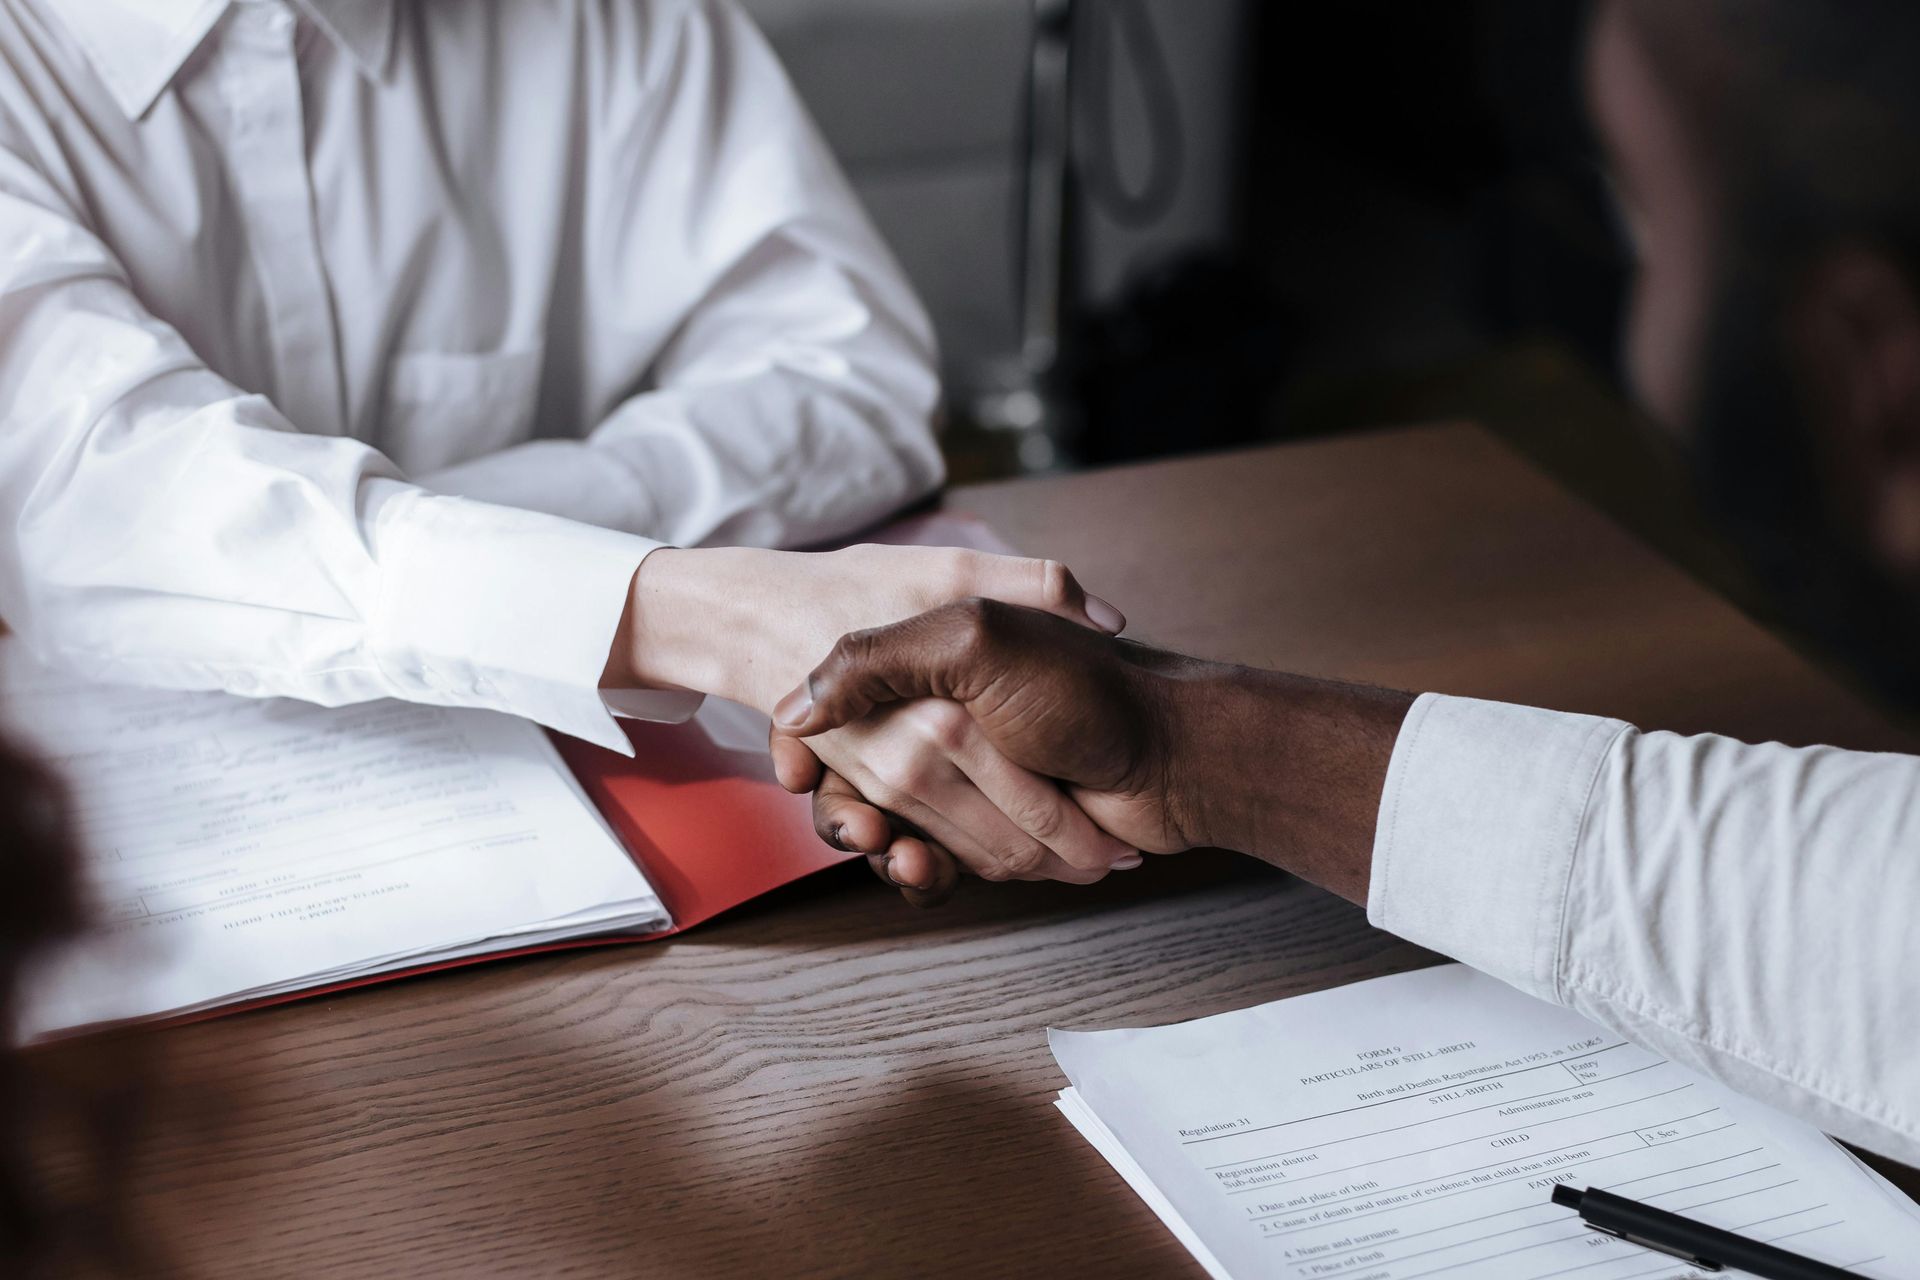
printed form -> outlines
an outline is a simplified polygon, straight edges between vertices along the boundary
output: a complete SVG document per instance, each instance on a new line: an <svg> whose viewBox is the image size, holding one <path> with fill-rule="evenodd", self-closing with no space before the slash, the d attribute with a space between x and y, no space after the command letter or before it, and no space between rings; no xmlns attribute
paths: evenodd
<svg viewBox="0 0 1920 1280"><path fill-rule="evenodd" d="M1445 965L1164 1028L1049 1034L1055 1056L1073 1083L1057 1104L1216 1278L1303 1280L1661 1280L1710 1274L1587 1228L1572 1211L1548 1203L1555 1182L1598 1187L1878 1278L1920 1277L1920 1216L1911 1202L1811 1127L1763 1108L1582 1018L1459 965Z"/></svg>
<svg viewBox="0 0 1920 1280"><path fill-rule="evenodd" d="M600 931L649 932L668 926L668 913L536 726L490 712L383 702L331 709L296 702L98 685L39 668L16 643L0 646L0 680L11 730L66 780L86 859L98 935L61 958L34 988L26 1036L123 1018L190 1011L490 949Z"/></svg>

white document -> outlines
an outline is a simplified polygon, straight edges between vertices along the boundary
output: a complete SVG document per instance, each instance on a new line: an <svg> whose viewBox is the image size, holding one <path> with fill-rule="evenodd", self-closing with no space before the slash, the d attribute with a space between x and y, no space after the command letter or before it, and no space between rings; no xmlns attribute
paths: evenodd
<svg viewBox="0 0 1920 1280"><path fill-rule="evenodd" d="M651 932L669 925L667 911L535 725L496 713L386 702L331 709L295 702L95 685L36 666L18 644L0 645L0 679L10 731L55 768L68 784L101 930L60 958L33 984L24 1030L29 1038L121 1018L181 1013L490 950L600 932Z"/></svg>
<svg viewBox="0 0 1920 1280"><path fill-rule="evenodd" d="M1554 1183L1598 1187L1884 1280L1920 1276L1920 1222L1903 1196L1810 1126L1769 1111L1570 1012L1538 1001L1461 965L1443 965L1160 1029L1049 1033L1054 1055L1073 1083L1057 1105L1218 1280L1661 1280L1710 1274L1586 1228L1573 1212L1548 1203Z"/></svg>

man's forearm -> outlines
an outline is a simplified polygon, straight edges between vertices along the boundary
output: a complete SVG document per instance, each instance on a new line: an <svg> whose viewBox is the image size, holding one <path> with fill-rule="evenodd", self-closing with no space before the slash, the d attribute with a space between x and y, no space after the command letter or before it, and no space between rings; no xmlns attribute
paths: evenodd
<svg viewBox="0 0 1920 1280"><path fill-rule="evenodd" d="M1356 902L1366 902L1378 808L1398 733L1414 694L1238 667L1222 666L1199 677L1180 681L1172 698L1176 740L1170 763L1172 802L1197 840L1257 856Z"/></svg>

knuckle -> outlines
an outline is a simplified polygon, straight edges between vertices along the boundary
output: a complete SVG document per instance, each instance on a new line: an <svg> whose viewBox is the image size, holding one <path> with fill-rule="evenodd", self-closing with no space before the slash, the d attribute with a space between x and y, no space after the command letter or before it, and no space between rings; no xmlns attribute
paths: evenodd
<svg viewBox="0 0 1920 1280"><path fill-rule="evenodd" d="M974 869L977 876L983 880L996 883L1005 882L1014 878L1014 872L1000 859L988 859Z"/></svg>
<svg viewBox="0 0 1920 1280"><path fill-rule="evenodd" d="M1042 844L1052 848L1066 834L1069 823L1060 803L1042 798L1034 798L1014 806L1015 812L1008 814L1018 826Z"/></svg>
<svg viewBox="0 0 1920 1280"><path fill-rule="evenodd" d="M1051 853L1045 846L1033 841L1023 841L1000 853L1001 866L1010 878L1025 878L1035 876L1042 872L1051 860Z"/></svg>
<svg viewBox="0 0 1920 1280"><path fill-rule="evenodd" d="M819 553L819 560L808 563L817 563L831 574L840 578L866 579L887 571L886 549L871 543L861 543Z"/></svg>
<svg viewBox="0 0 1920 1280"><path fill-rule="evenodd" d="M941 566L936 577L945 586L944 595L949 599L971 595L979 590L980 574L978 568L978 554L964 549L945 549L937 553Z"/></svg>
<svg viewBox="0 0 1920 1280"><path fill-rule="evenodd" d="M1050 559L1039 562L1039 597L1043 606L1050 608L1063 607L1072 603L1074 581L1067 567L1059 561Z"/></svg>
<svg viewBox="0 0 1920 1280"><path fill-rule="evenodd" d="M940 775L940 759L931 752L916 747L893 753L877 771L883 782L898 798L924 796L938 780Z"/></svg>
<svg viewBox="0 0 1920 1280"><path fill-rule="evenodd" d="M879 628L844 633L834 643L827 656L808 677L808 687L817 700L824 700L846 687L857 688L859 678L881 658Z"/></svg>
<svg viewBox="0 0 1920 1280"><path fill-rule="evenodd" d="M946 755L951 755L959 751L969 742L973 727L971 718L963 708L952 702L927 700L914 705L911 710L919 732L930 747Z"/></svg>
<svg viewBox="0 0 1920 1280"><path fill-rule="evenodd" d="M984 655L994 647L1002 626L1005 606L994 600L976 596L960 602L954 607L959 639L966 656L976 658Z"/></svg>
<svg viewBox="0 0 1920 1280"><path fill-rule="evenodd" d="M870 629L842 634L835 642L823 667L828 670L837 670L857 666L873 648L875 634Z"/></svg>
<svg viewBox="0 0 1920 1280"><path fill-rule="evenodd" d="M984 625L995 604L990 598L975 594L957 601L947 606L946 612L949 617L969 629L976 629Z"/></svg>

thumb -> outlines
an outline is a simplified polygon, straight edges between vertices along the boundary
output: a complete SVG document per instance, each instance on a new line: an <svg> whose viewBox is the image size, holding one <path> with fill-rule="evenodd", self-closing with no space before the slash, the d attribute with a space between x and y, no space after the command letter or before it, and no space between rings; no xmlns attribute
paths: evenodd
<svg viewBox="0 0 1920 1280"><path fill-rule="evenodd" d="M778 731L797 737L811 736L860 719L880 705L930 696L966 701L962 686L984 675L989 616L999 605L976 599L948 605L902 622L842 636L826 659L803 682L776 705L773 716Z"/></svg>
<svg viewBox="0 0 1920 1280"><path fill-rule="evenodd" d="M824 766L807 745L773 727L769 733L769 752L773 765L776 779L785 790L795 794L801 794L813 791L821 785L827 772Z"/></svg>

